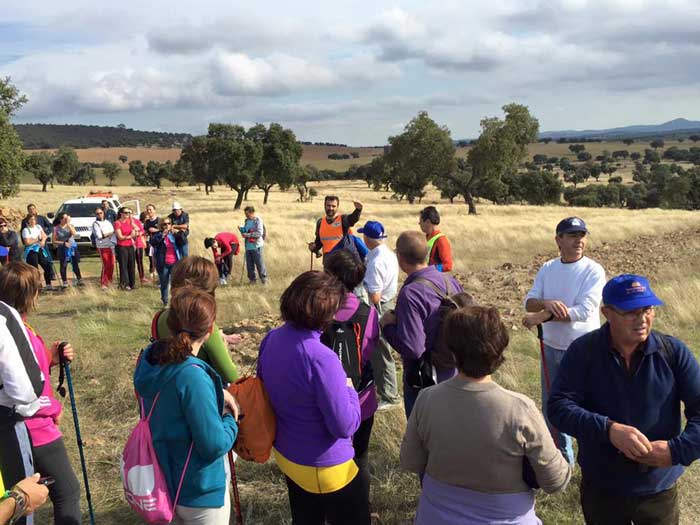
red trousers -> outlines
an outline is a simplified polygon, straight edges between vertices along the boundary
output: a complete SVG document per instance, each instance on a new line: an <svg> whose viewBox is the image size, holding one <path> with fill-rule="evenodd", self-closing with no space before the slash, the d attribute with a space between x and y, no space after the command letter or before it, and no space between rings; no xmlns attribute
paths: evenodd
<svg viewBox="0 0 700 525"><path fill-rule="evenodd" d="M98 248L102 262L101 283L102 287L111 284L113 277L115 261L113 249L111 248Z"/></svg>

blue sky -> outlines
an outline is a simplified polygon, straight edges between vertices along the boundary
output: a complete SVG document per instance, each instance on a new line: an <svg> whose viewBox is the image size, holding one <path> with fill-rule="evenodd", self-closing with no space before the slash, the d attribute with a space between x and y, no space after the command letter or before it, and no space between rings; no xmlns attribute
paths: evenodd
<svg viewBox="0 0 700 525"><path fill-rule="evenodd" d="M700 31L700 2L693 0L500 0L496 2L448 0L429 6L424 2L383 1L283 2L275 0L259 3L224 0L130 1L111 4L82 0L4 2L0 15L0 76L8 76L30 100L15 121L117 125L121 123L140 129L204 133L209 122L255 123L277 121L293 129L301 140L342 142L354 145L380 145L423 109L442 125L448 125L454 138L477 137L481 117L499 115L502 106L513 101L528 105L540 122L540 130L598 128L644 123L658 123L678 117L700 120Z"/></svg>

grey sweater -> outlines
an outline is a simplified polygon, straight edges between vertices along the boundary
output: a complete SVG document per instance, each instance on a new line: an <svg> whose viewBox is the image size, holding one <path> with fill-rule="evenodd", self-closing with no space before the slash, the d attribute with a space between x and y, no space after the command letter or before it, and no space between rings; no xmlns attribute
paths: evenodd
<svg viewBox="0 0 700 525"><path fill-rule="evenodd" d="M476 383L468 381L460 375L424 390L420 393L408 422L407 430L402 443L400 459L403 468L416 472L425 472L440 482L486 493L515 493L529 490L522 478L523 456L527 456L541 488L548 493L564 490L571 476L571 468L555 446L542 415L533 401L524 395L506 390L494 382Z"/></svg>

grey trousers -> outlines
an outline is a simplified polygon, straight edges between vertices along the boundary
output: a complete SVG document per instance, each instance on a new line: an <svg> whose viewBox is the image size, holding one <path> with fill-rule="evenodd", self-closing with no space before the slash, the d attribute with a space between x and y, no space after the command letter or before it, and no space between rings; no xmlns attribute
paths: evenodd
<svg viewBox="0 0 700 525"><path fill-rule="evenodd" d="M396 370L396 366L391 352L392 348L381 334L371 360L374 378L377 391L378 401L395 404L402 402L398 392L398 387ZM384 312L388 311L394 308L396 302L392 300L385 303L381 303L376 306L380 319Z"/></svg>

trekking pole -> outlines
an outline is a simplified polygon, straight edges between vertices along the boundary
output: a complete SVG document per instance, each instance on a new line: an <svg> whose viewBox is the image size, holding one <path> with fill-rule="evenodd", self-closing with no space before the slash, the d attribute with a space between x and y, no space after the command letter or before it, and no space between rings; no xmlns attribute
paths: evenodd
<svg viewBox="0 0 700 525"><path fill-rule="evenodd" d="M59 386L58 390L62 397L65 397L65 387L63 387L63 377L64 373L67 381L77 442L80 458L90 518L90 524L94 525L95 521L88 478L85 458L79 423L71 372L70 363L66 361L63 355L63 350L67 344L66 342L61 342L58 347L60 366Z"/></svg>
<svg viewBox="0 0 700 525"><path fill-rule="evenodd" d="M540 349L542 364L544 378L546 391L549 397L550 391L550 381L549 372L546 360L545 353L543 338L543 331L542 324L537 324L537 335L540 345ZM549 422L547 417L548 426L553 439L556 446L558 443L558 437L559 437L557 429L549 423ZM546 407L544 407L544 411L546 411Z"/></svg>
<svg viewBox="0 0 700 525"><path fill-rule="evenodd" d="M310 254L310 271L313 271L314 261L314 254L312 251Z"/></svg>
<svg viewBox="0 0 700 525"><path fill-rule="evenodd" d="M233 458L233 450L230 450L228 454L229 467L230 467L231 482L234 500L236 523L238 525L243 525L243 520L240 501L240 496L238 488L237 479L235 468L235 462Z"/></svg>

